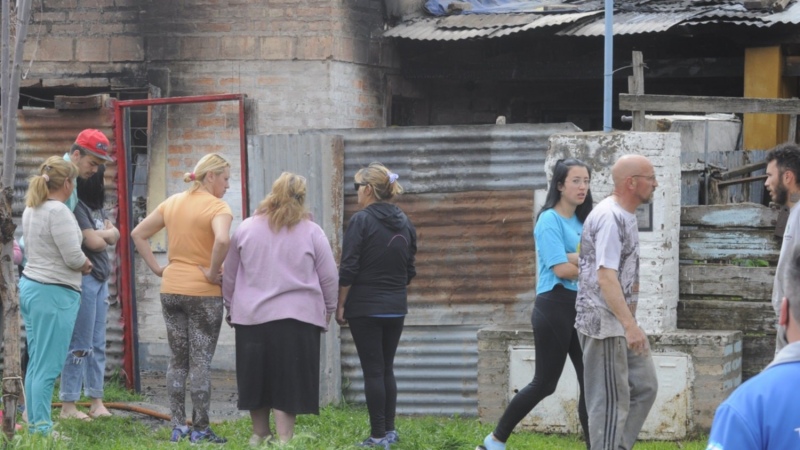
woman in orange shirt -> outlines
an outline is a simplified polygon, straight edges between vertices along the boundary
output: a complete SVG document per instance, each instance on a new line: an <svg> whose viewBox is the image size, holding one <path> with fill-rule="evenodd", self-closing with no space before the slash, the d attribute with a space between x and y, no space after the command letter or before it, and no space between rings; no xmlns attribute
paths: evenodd
<svg viewBox="0 0 800 450"><path fill-rule="evenodd" d="M207 442L224 444L227 440L216 435L209 426L208 412L210 403L210 364L214 354L223 317L223 303L221 291L221 268L229 246L232 215L230 207L221 199L229 186L230 164L218 154L208 154L198 162L193 172L185 174L184 181L192 184L188 189L165 200L132 231L131 235L137 250L152 272L162 277L161 300L171 355L167 375L167 386L173 425L171 441L176 442L186 437L193 443ZM168 264L162 267L153 255L148 239L163 228L168 229ZM189 387L193 404L192 431L186 426L185 397L187 375L192 383Z"/></svg>

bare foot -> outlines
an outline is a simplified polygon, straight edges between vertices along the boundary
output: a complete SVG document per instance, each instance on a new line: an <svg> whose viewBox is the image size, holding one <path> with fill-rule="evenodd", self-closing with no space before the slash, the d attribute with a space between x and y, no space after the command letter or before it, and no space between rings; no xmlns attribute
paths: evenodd
<svg viewBox="0 0 800 450"><path fill-rule="evenodd" d="M101 404L95 408L91 410L90 409L89 415L93 418L105 417L109 417L113 415L103 404Z"/></svg>
<svg viewBox="0 0 800 450"><path fill-rule="evenodd" d="M59 416L62 419L77 419L87 421L91 421L92 419L90 416L77 409L72 410L62 410Z"/></svg>

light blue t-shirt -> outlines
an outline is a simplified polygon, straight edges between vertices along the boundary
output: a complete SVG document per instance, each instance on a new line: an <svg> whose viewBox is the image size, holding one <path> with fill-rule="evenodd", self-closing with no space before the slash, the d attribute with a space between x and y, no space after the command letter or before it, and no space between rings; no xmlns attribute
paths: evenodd
<svg viewBox="0 0 800 450"><path fill-rule="evenodd" d="M791 362L770 367L741 385L717 409L712 426L707 450L784 450L800 448L800 390L795 386L800 376L800 362Z"/></svg>
<svg viewBox="0 0 800 450"><path fill-rule="evenodd" d="M575 215L568 219L563 218L553 209L549 209L541 213L534 228L534 236L537 253L537 294L552 290L557 284L561 284L566 288L576 292L578 288L577 280L570 280L559 278L552 270L554 266L568 262L567 254L576 252L581 236L582 224Z"/></svg>

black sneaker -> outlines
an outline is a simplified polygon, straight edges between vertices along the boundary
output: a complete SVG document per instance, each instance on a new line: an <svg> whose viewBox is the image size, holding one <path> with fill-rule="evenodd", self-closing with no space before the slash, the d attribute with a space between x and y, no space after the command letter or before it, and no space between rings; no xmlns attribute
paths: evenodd
<svg viewBox="0 0 800 450"><path fill-rule="evenodd" d="M206 442L208 443L223 444L227 442L227 439L218 436L212 431L210 427L208 427L204 430L200 431L194 430L191 432L190 439L191 443L202 443Z"/></svg>

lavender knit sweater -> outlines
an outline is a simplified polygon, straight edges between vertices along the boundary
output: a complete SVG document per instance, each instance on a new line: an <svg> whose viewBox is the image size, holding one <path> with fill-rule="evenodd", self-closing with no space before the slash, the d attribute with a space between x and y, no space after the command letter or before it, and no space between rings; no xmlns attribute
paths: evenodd
<svg viewBox="0 0 800 450"><path fill-rule="evenodd" d="M224 265L223 286L222 290L225 305L229 310L232 324L252 325L285 319L293 319L327 329L325 314L335 312L338 296L338 273L329 243L322 229L317 224L305 219L290 230L285 227L276 233L271 230L266 216L258 215L243 221L234 233Z"/></svg>

